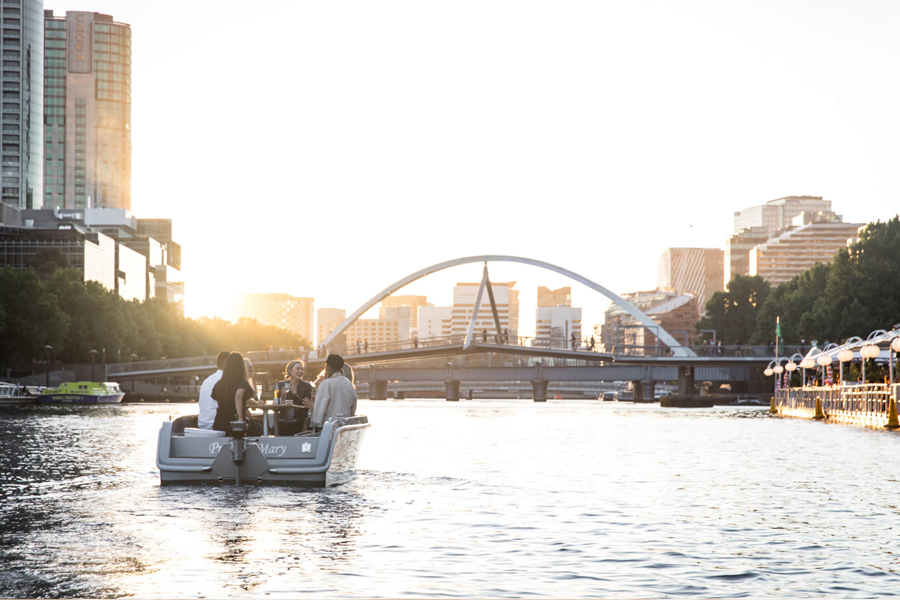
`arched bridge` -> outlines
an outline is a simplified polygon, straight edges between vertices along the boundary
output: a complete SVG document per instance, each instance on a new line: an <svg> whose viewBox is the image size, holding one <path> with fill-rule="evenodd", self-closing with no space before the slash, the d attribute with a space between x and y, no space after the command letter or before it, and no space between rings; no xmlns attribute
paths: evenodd
<svg viewBox="0 0 900 600"><path fill-rule="evenodd" d="M486 289L493 307L493 296L487 274L487 262L506 262L519 263L549 270L574 280L598 292L626 311L634 319L645 326L657 331L657 337L670 348L675 356L682 357L695 355L691 349L681 345L674 337L631 303L603 286L577 273L550 263L522 257L503 255L478 255L441 262L413 273L397 281L374 296L343 321L321 344L326 347L371 308L395 292L415 281L431 274L460 265L476 263L485 263L485 276L475 304L475 309L466 342L470 342L475 319L482 300L482 293Z"/></svg>

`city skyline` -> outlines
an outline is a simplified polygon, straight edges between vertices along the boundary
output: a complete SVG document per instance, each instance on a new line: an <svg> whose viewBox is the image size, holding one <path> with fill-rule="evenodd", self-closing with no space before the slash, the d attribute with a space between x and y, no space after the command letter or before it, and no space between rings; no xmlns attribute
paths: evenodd
<svg viewBox="0 0 900 600"><path fill-rule="evenodd" d="M538 4L426 6L405 2L345 7L274 2L251 8L228 3L154 4L101 0L83 6L47 0L44 9L96 11L133 26L133 210L143 217L172 217L185 250L186 311L193 316L220 313L220 286L235 268L247 274L249 291L316 297L318 306L355 308L390 283L430 264L465 255L500 253L531 257L571 269L619 293L652 287L657 257L668 247L723 247L735 211L792 194L824 196L848 222L867 222L896 215L898 176L893 174L896 83L877 75L889 68L897 46L888 26L900 8L880 1L858 5L761 3L751 13L738 6L703 1L679 8L647 2L612 7L580 2L546 11ZM522 289L571 284L528 268L491 266L494 280L519 281ZM221 83L242 70L267 83L261 99L223 92ZM607 300L574 284L573 305L583 306L586 331L608 305ZM448 288L436 275L399 293L437 297ZM268 49L264 56L227 54L236 39ZM303 264L298 276L285 277L286 258L294 256ZM254 114L254 127L228 127L240 114ZM296 219L296 236L283 234L290 217ZM450 280L478 280L462 268ZM840 38L840 46L811 42Z"/></svg>

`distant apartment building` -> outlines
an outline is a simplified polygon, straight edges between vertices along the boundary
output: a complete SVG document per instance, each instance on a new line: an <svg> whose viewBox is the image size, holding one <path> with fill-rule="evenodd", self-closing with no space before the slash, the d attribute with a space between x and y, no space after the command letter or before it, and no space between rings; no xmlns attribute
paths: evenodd
<svg viewBox="0 0 900 600"><path fill-rule="evenodd" d="M475 305L480 283L459 283L454 287L451 320L451 334L456 335L466 335L475 309ZM497 307L501 331L506 330L510 338L515 338L518 334L519 308L519 291L514 289L515 282L501 283L492 282L492 289ZM485 289L478 311L475 328L476 333L486 331L490 334L496 333L496 327L488 294Z"/></svg>
<svg viewBox="0 0 900 600"><path fill-rule="evenodd" d="M790 226L794 218L804 212L809 214L820 213L832 213L832 202L817 196L788 196L769 201L764 204L741 210L734 213L734 233L753 227L763 227L767 232L769 237L774 236L777 232Z"/></svg>
<svg viewBox="0 0 900 600"><path fill-rule="evenodd" d="M138 219L138 239L152 240L162 246L155 254L156 260L149 260L149 264L153 270L155 282L155 297L164 298L171 303L182 304L185 290L184 278L181 272L181 245L173 241L173 219ZM129 244L133 249L137 249L150 259L149 253L140 249L137 241Z"/></svg>
<svg viewBox="0 0 900 600"><path fill-rule="evenodd" d="M41 210L20 210L23 227L6 227L2 243L5 248L0 266L23 268L32 262L34 257L41 248L52 249L55 240L66 240L67 265L84 270L85 281L96 280L126 300L145 300L149 298L163 298L178 305L183 310L184 283L180 271L180 246L171 239L171 219L144 220L135 218L129 211L122 209ZM144 227L147 223L167 222L168 234ZM82 253L83 258L76 258L72 253ZM75 240L79 248L72 246ZM176 247L178 252L169 252Z"/></svg>
<svg viewBox="0 0 900 600"><path fill-rule="evenodd" d="M181 247L172 238L172 219L141 219L134 217L130 210L122 208L88 208L84 209L41 211L45 213L80 215L86 225L115 239L119 247L116 266L117 272L121 271L118 277L117 290L121 296L126 297L122 290L128 290L135 299L160 298L176 303L183 312L184 280L181 274ZM139 262L130 252L140 254L145 262L143 287L145 296L138 298L140 284L132 277L127 276L128 271L121 268L125 263L135 265Z"/></svg>
<svg viewBox="0 0 900 600"><path fill-rule="evenodd" d="M571 307L571 287L567 286L552 290L544 286L537 287L537 307Z"/></svg>
<svg viewBox="0 0 900 600"><path fill-rule="evenodd" d="M766 242L769 238L768 230L764 227L749 227L741 230L728 238L724 253L724 270L723 285L727 287L728 283L737 275L750 275L750 251L759 244Z"/></svg>
<svg viewBox="0 0 900 600"><path fill-rule="evenodd" d="M314 335L313 319L314 313L314 299L307 297L294 297L285 293L260 293L256 294L243 294L236 297L236 308L237 316L253 318L262 324L279 327L298 335L309 341L313 339Z"/></svg>
<svg viewBox="0 0 900 600"><path fill-rule="evenodd" d="M51 9L43 12L45 66L43 75L44 206L68 209L93 208L131 208L132 147L131 142L131 26L115 21L112 16L93 12L69 11L56 17Z"/></svg>
<svg viewBox="0 0 900 600"><path fill-rule="evenodd" d="M858 241L859 229L865 224L857 223L812 222L800 225L753 248L749 254L750 275L758 275L774 286L789 281L818 262L830 264L838 250ZM803 216L797 216L797 221L802 222Z"/></svg>
<svg viewBox="0 0 900 600"><path fill-rule="evenodd" d="M57 228L36 228L32 225L28 227L18 227L0 226L0 266L17 270L40 266L36 261L56 255L60 255L61 259L57 266L73 268L82 272L84 281L96 281L112 292L116 289L116 240L110 237L86 227L83 222L69 219L60 219Z"/></svg>
<svg viewBox="0 0 900 600"><path fill-rule="evenodd" d="M699 318L699 304L692 294L679 294L672 290L659 289L622 294L622 298L634 305L682 344L692 344L694 337L694 325ZM638 322L622 308L614 303L606 310L604 322L600 329L600 340L606 351L617 351L637 354L652 353L658 344L658 329L649 329Z"/></svg>
<svg viewBox="0 0 900 600"><path fill-rule="evenodd" d="M410 340L410 309L407 305L398 307L381 307L379 319L359 319L348 327L345 331L347 352L352 353L358 348L366 348L371 351L377 348L384 349L394 343L404 342Z"/></svg>
<svg viewBox="0 0 900 600"><path fill-rule="evenodd" d="M418 320L417 337L422 341L439 338L446 338L450 336L452 332L452 317L453 307L420 306L418 310Z"/></svg>
<svg viewBox="0 0 900 600"><path fill-rule="evenodd" d="M419 325L418 320L418 308L424 306L428 306L427 297L416 295L400 295L396 296L389 296L381 301L381 307L385 308L402 307L408 307L410 310L410 316L411 322L410 327L413 332L417 330Z"/></svg>
<svg viewBox="0 0 900 600"><path fill-rule="evenodd" d="M316 341L317 347L322 344L325 339L346 319L346 313L345 309L331 308L321 308L316 311L317 332Z"/></svg>
<svg viewBox="0 0 900 600"><path fill-rule="evenodd" d="M567 286L552 290L544 286L538 286L537 291L537 306L535 314L535 337L531 345L546 347L568 347L573 333L579 341L582 335L581 331L582 312L580 308L572 308L571 303L571 287Z"/></svg>
<svg viewBox="0 0 900 600"><path fill-rule="evenodd" d="M540 347L568 347L573 335L580 342L582 335L582 308L568 306L537 306L536 311L536 332L532 345Z"/></svg>
<svg viewBox="0 0 900 600"><path fill-rule="evenodd" d="M44 194L42 177L43 169L43 111L44 95L43 4L41 0L17 0L2 2L2 60L0 64L0 77L2 84L2 182L0 189L0 223L20 225L18 211L42 208Z"/></svg>
<svg viewBox="0 0 900 600"><path fill-rule="evenodd" d="M724 251L716 248L667 248L661 256L658 263L658 288L674 290L678 294L690 293L696 298L701 314L705 313L705 305L714 292L724 290L723 276L724 260Z"/></svg>

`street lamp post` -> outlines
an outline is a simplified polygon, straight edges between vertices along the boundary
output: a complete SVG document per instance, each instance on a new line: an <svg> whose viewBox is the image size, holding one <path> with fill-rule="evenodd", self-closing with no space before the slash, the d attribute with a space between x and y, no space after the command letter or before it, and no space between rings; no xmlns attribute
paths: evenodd
<svg viewBox="0 0 900 600"><path fill-rule="evenodd" d="M844 381L844 363L848 363L852 361L854 357L854 352L851 350L846 348L840 351L838 357L840 364L840 376L841 384L843 387Z"/></svg>
<svg viewBox="0 0 900 600"><path fill-rule="evenodd" d="M95 372L95 360L98 353L97 349L92 349L88 351L91 356L92 363L91 380L93 383L96 379Z"/></svg>
<svg viewBox="0 0 900 600"><path fill-rule="evenodd" d="M892 385L894 382L894 360L895 354L900 353L900 337L897 337L892 340L890 347L889 353L890 361L890 381Z"/></svg>
<svg viewBox="0 0 900 600"><path fill-rule="evenodd" d="M788 372L792 374L798 367L798 363L794 361L795 357L799 357L799 358L802 363L803 357L800 353L794 353L790 358L788 363L784 367ZM789 378L790 381L790 375Z"/></svg>
<svg viewBox="0 0 900 600"><path fill-rule="evenodd" d="M802 387L805 387L807 383L806 374L806 369L812 369L816 367L816 363L811 357L807 357L799 364L802 369Z"/></svg>
<svg viewBox="0 0 900 600"><path fill-rule="evenodd" d="M48 365L52 365L52 357L53 347L48 344L43 347ZM46 387L50 387L50 371L52 370L52 366L48 366L48 370L46 372Z"/></svg>
<svg viewBox="0 0 900 600"><path fill-rule="evenodd" d="M877 345L871 344L866 344L859 350L862 357L862 367L861 372L863 385L867 384L865 374L865 363L866 359L875 359L880 353L880 349Z"/></svg>
<svg viewBox="0 0 900 600"><path fill-rule="evenodd" d="M832 358L829 354L821 353L816 360L817 364L822 367L822 385L824 388L826 381L826 374L827 368L832 362Z"/></svg>

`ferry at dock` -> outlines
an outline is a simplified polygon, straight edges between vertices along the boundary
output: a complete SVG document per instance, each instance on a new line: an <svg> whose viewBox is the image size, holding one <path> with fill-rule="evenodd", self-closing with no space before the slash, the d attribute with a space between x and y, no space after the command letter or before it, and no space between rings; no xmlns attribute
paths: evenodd
<svg viewBox="0 0 900 600"><path fill-rule="evenodd" d="M116 404L122 401L124 393L116 382L66 382L55 388L44 388L37 400L39 404Z"/></svg>

